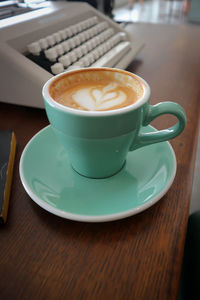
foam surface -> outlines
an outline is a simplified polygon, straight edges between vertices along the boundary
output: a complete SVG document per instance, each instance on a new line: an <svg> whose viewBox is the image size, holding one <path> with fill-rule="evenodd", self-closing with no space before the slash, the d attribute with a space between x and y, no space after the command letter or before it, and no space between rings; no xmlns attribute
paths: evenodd
<svg viewBox="0 0 200 300"><path fill-rule="evenodd" d="M101 110L110 109L123 103L127 99L127 95L121 90L120 89L117 83L114 82L109 84L104 87L94 87L84 88L79 90L72 95L73 98L76 103L82 107L88 110Z"/></svg>
<svg viewBox="0 0 200 300"><path fill-rule="evenodd" d="M144 90L141 83L134 75L130 75L122 71L122 72L98 69L91 69L86 72L83 69L70 74L65 74L53 82L50 87L50 94L55 101L62 105L79 110L96 111L100 111L118 109L132 104L142 97Z"/></svg>

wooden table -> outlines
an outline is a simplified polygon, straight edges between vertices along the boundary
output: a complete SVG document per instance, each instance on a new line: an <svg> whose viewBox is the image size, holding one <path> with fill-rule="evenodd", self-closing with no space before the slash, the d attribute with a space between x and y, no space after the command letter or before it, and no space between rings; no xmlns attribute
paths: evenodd
<svg viewBox="0 0 200 300"><path fill-rule="evenodd" d="M139 214L123 220L99 224L83 223L62 219L47 212L35 204L26 193L22 186L19 176L19 162L22 151L29 139L48 123L44 110L19 107L0 103L0 129L13 129L16 133L18 144L7 225L0 227L0 239L1 243L0 258L0 299L58 299L91 299L99 300L132 299L136 300L177 299L189 206L192 184L198 132L200 86L199 82L200 74L200 28L193 25L160 25L138 24L131 30L137 35L142 37L146 43L145 47L128 69L143 77L150 84L152 92L150 103L171 100L180 103L184 108L187 114L187 126L184 132L177 138L171 142L176 154L178 165L177 174L173 184L169 191L159 202L149 209ZM171 124L172 119L165 117L160 117L152 124L158 128L163 128Z"/></svg>

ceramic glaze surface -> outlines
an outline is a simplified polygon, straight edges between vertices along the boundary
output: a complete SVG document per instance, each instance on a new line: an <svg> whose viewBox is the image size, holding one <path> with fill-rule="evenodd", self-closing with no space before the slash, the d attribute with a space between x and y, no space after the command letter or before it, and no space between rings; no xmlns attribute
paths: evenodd
<svg viewBox="0 0 200 300"><path fill-rule="evenodd" d="M92 179L81 176L73 170L68 159L67 153L54 134L50 125L37 134L27 145L22 155L20 165L20 174L22 182L29 196L39 205L50 212L65 218L82 221L96 222L109 221L123 218L137 213L151 206L159 200L167 191L173 182L176 170L176 159L172 148L168 142L156 144L142 148L128 154L126 163L120 172L110 178L102 179ZM149 126L142 129L145 132L157 131Z"/></svg>

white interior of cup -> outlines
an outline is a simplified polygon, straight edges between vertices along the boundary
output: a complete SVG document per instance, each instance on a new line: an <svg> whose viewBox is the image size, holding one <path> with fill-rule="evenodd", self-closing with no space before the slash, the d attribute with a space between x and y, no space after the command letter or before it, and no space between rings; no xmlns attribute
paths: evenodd
<svg viewBox="0 0 200 300"><path fill-rule="evenodd" d="M148 84L140 77L136 75L126 71L112 68L87 68L83 69L75 70L65 72L53 77L44 85L42 93L44 98L50 105L55 107L66 112L79 115L90 116L97 116L114 115L119 114L130 111L139 107L145 103L149 99L150 95L150 89ZM138 100L134 103L130 105L121 108L103 111L93 111L79 110L68 107L60 104L54 100L50 94L50 87L52 87L59 90L59 89L64 90L74 82L80 81L86 78L90 79L90 78L94 79L95 78L98 82L98 77L101 72L102 75L102 72L112 78L115 79L122 84L132 87L138 96Z"/></svg>

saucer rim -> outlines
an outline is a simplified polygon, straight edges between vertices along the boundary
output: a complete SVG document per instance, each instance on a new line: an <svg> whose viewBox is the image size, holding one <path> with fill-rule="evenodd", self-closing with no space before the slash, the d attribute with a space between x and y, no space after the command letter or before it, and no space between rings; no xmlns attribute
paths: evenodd
<svg viewBox="0 0 200 300"><path fill-rule="evenodd" d="M48 125L35 134L29 141L26 145L21 155L19 166L19 173L22 184L25 190L31 199L38 205L42 208L51 213L55 215L69 220L85 222L108 222L123 219L137 214L149 208L155 204L167 193L171 186L174 180L176 174L177 168L177 162L175 153L171 145L168 141L161 143L167 143L171 152L173 161L173 169L169 181L160 193L146 203L142 204L139 206L128 210L123 212L110 214L102 215L97 216L89 215L76 214L64 211L51 206L42 200L30 189L28 184L25 178L23 170L23 163L26 151L28 150L31 144L35 138L44 131L49 129L52 125ZM155 127L148 125L150 127L157 131Z"/></svg>

